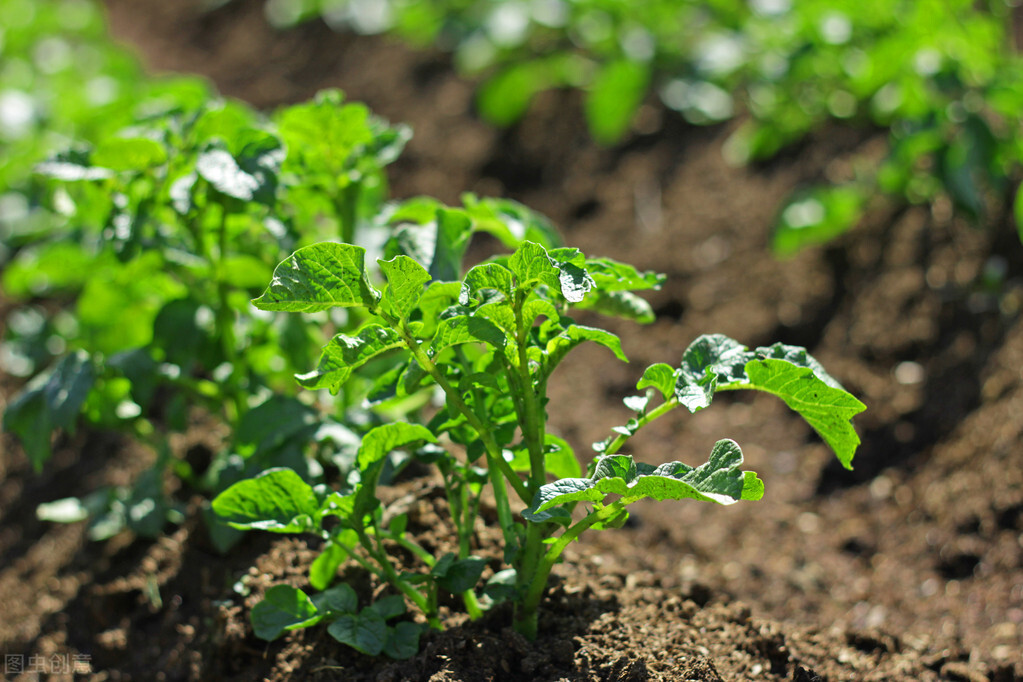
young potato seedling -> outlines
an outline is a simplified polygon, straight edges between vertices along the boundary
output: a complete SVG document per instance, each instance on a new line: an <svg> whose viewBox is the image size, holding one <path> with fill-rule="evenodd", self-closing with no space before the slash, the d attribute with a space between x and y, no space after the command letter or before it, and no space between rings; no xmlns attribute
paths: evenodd
<svg viewBox="0 0 1023 682"><path fill-rule="evenodd" d="M742 470L743 454L735 441L719 440L705 463L696 467L677 461L651 466L621 452L633 434L679 406L695 412L709 406L717 392L745 389L765 391L778 396L815 428L847 468L860 441L849 420L865 406L843 389L803 348L778 344L751 350L723 335L702 335L689 346L678 365L656 364L645 369L636 387L643 393L625 400L636 415L595 448L599 454L584 473L569 444L547 430L547 386L553 372L570 351L585 341L599 343L626 362L618 336L605 330L576 323L569 312L582 309L647 321L653 315L648 305L633 292L657 288L664 278L606 258L588 258L576 248L546 247L527 239L510 255L497 256L472 268L458 281L439 276L438 264L451 256L451 245L466 243L472 222L439 208L436 220L407 228L403 239L392 239L378 263L385 283L378 287L370 280L363 248L345 243L320 243L300 249L277 266L271 284L253 304L262 310L307 313L339 307L363 309L369 317L354 334L337 334L324 349L316 369L297 378L308 388L334 391L385 353L400 360L378 383L376 393L400 398L427 389L443 397L427 423L388 422L366 432L351 473L337 490L311 486L289 469L276 468L235 484L213 500L214 511L235 528L320 535L324 548L310 568L309 583L316 595L285 585L275 586L250 614L257 634L267 639L326 620L334 637L366 654L413 655L424 626L405 621L389 626L398 602L358 610L345 585L333 586L341 564L349 558L390 586L421 613L427 627L442 628L438 600L445 592L459 596L472 619L502 600L513 603L515 629L531 640L537 636L538 612L551 571L569 545L586 531L620 527L628 519L628 506L640 499L705 501L723 505L762 498L764 485L754 472ZM436 555L407 533L408 514L383 505L377 491L384 469L410 459L437 467L447 498L455 550ZM501 566L478 555L474 540L483 492L488 485L504 544ZM420 562L419 571L400 571L397 552Z"/></svg>

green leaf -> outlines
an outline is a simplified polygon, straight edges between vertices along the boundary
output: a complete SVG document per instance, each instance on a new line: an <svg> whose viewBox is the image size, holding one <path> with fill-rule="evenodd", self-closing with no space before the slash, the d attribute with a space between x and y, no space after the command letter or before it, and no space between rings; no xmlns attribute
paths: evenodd
<svg viewBox="0 0 1023 682"><path fill-rule="evenodd" d="M615 261L609 258L597 258L585 260L585 268L594 281L596 289L604 292L615 291L659 289L667 276L652 271L640 272L633 266Z"/></svg>
<svg viewBox="0 0 1023 682"><path fill-rule="evenodd" d="M454 594L459 594L473 588L478 582L487 563L483 557L468 557L464 559L456 559L454 554L446 553L437 561L430 573L437 578L437 583L446 590Z"/></svg>
<svg viewBox="0 0 1023 682"><path fill-rule="evenodd" d="M424 287L431 279L430 274L418 263L407 256L399 255L388 261L377 259L379 264L388 281L388 287L383 296L383 304L391 310L402 320L406 320L411 312L416 308L424 292Z"/></svg>
<svg viewBox="0 0 1023 682"><path fill-rule="evenodd" d="M289 106L278 113L276 117L281 135L289 151L286 164L305 174L323 174L335 181L346 169L359 147L373 142L373 135L369 123L369 111L365 106L357 104L343 105L344 94L337 90L329 90L318 93L314 101Z"/></svg>
<svg viewBox="0 0 1023 682"><path fill-rule="evenodd" d="M854 416L866 409L865 405L842 389L829 385L815 374L813 368L796 366L785 360L767 359L750 361L744 369L749 378L748 387L769 392L779 397L792 409L801 415L820 435L831 448L845 468L852 469L851 463L860 440L850 420Z"/></svg>
<svg viewBox="0 0 1023 682"><path fill-rule="evenodd" d="M545 434L545 458L547 473L557 478L566 478L577 477L582 474L582 469L570 444L565 440L551 434Z"/></svg>
<svg viewBox="0 0 1023 682"><path fill-rule="evenodd" d="M348 583L342 583L332 588L324 591L320 594L313 597L313 600L319 610L323 611L328 609L337 612L355 614L358 610L358 598L354 589Z"/></svg>
<svg viewBox="0 0 1023 682"><path fill-rule="evenodd" d="M319 620L317 608L304 592L288 585L281 584L270 587L266 592L264 599L255 605L250 614L250 620L256 636L263 640L272 641L288 630L308 627Z"/></svg>
<svg viewBox="0 0 1023 682"><path fill-rule="evenodd" d="M306 388L315 389L326 388L336 394L340 388L348 379L353 371L375 357L392 349L404 347L405 343L400 334L392 328L376 324L369 324L361 329L355 337L339 333L324 347L316 369L308 373L295 376L299 383Z"/></svg>
<svg viewBox="0 0 1023 682"><path fill-rule="evenodd" d="M452 346L467 343L486 343L498 349L504 348L508 343L508 334L484 315L487 311L481 309L472 314L462 314L444 318L440 324L431 345L431 353L435 355Z"/></svg>
<svg viewBox="0 0 1023 682"><path fill-rule="evenodd" d="M509 300L514 285L512 272L508 268L496 263L485 263L474 267L466 273L459 296L459 304L467 306L474 302L481 300L479 293L489 290L497 291Z"/></svg>
<svg viewBox="0 0 1023 682"><path fill-rule="evenodd" d="M537 318L541 316L545 317L549 320L556 322L560 321L560 315L557 309L549 300L539 298L535 298L527 301L523 306L522 311L523 322L527 327L531 327L535 322Z"/></svg>
<svg viewBox="0 0 1023 682"><path fill-rule="evenodd" d="M377 599L364 610L372 610L385 620L393 618L406 613L407 610L404 599L401 595L394 594Z"/></svg>
<svg viewBox="0 0 1023 682"><path fill-rule="evenodd" d="M64 357L48 372L37 376L9 404L3 416L3 430L16 434L20 438L26 454L38 473L51 454L50 442L51 434L55 429L62 428L73 431L78 416L95 382L95 370L89 355L83 351L77 351Z"/></svg>
<svg viewBox="0 0 1023 682"><path fill-rule="evenodd" d="M569 351L585 341L593 341L611 350L618 359L624 362L629 362L622 349L620 339L612 333L601 329L573 324L548 341L545 349L548 356L548 367L553 368L560 362Z"/></svg>
<svg viewBox="0 0 1023 682"><path fill-rule="evenodd" d="M280 533L295 533L311 530L318 519L320 506L312 488L294 470L283 468L271 468L254 478L237 482L218 495L212 502L213 511L234 528L264 530Z"/></svg>
<svg viewBox="0 0 1023 682"><path fill-rule="evenodd" d="M167 153L163 146L153 140L145 138L113 138L100 143L92 153L90 160L93 165L111 169L115 171L141 171L156 166L161 165L167 161Z"/></svg>
<svg viewBox="0 0 1023 682"><path fill-rule="evenodd" d="M477 98L477 105L482 116L493 124L504 127L511 125L523 116L534 96L539 92L551 86L545 65L539 62L528 62L515 63L488 80L480 89Z"/></svg>
<svg viewBox="0 0 1023 682"><path fill-rule="evenodd" d="M271 205L274 201L277 184L277 176L284 153L280 140L271 135L257 131L250 131L246 137L252 137L237 156L232 155L220 140L210 143L198 157L196 163L196 173L207 181L217 191L229 197L246 202L255 202Z"/></svg>
<svg viewBox="0 0 1023 682"><path fill-rule="evenodd" d="M368 608L357 614L343 614L328 626L328 633L339 642L347 645L366 655L375 656L383 651L387 638L387 628L385 620L377 613Z"/></svg>
<svg viewBox="0 0 1023 682"><path fill-rule="evenodd" d="M271 266L263 258L248 254L232 254L223 259L218 275L220 280L237 289L258 290L272 275Z"/></svg>
<svg viewBox="0 0 1023 682"><path fill-rule="evenodd" d="M57 154L53 157L37 165L34 169L36 173L62 181L66 182L99 180L114 177L114 172L110 169L99 167L92 163L89 152L82 150L69 150Z"/></svg>
<svg viewBox="0 0 1023 682"><path fill-rule="evenodd" d="M442 313L457 302L462 286L460 282L444 282L432 281L419 301L419 307L424 325L423 334L425 338L431 337L435 332Z"/></svg>
<svg viewBox="0 0 1023 682"><path fill-rule="evenodd" d="M360 482L355 493L353 509L350 516L352 523L360 523L363 516L379 505L376 495L376 488L387 454L394 450L424 441L436 444L436 437L425 426L403 422L392 422L374 428L365 434L356 457L356 468L358 469Z"/></svg>
<svg viewBox="0 0 1023 682"><path fill-rule="evenodd" d="M364 265L365 249L348 244L324 242L299 249L275 268L271 283L263 295L253 301L253 305L262 310L296 312L315 312L337 307L353 307L360 306L375 309L381 295L369 283Z"/></svg>
<svg viewBox="0 0 1023 682"><path fill-rule="evenodd" d="M462 198L467 212L473 221L476 230L483 231L495 236L506 248L515 249L525 240L535 242L546 248L555 248L561 245L561 238L556 228L546 217L524 205L509 199L497 198L478 198L471 194L465 194Z"/></svg>
<svg viewBox="0 0 1023 682"><path fill-rule="evenodd" d="M406 660L418 653L420 637L426 626L406 621L398 623L392 628L388 628L387 637L383 653L394 660Z"/></svg>
<svg viewBox="0 0 1023 682"><path fill-rule="evenodd" d="M308 432L316 426L316 412L292 396L274 395L256 407L249 410L241 417L235 431L235 442L244 457L257 453L272 451L295 439L304 432Z"/></svg>
<svg viewBox="0 0 1023 682"><path fill-rule="evenodd" d="M336 576L338 568L349 557L346 549L330 540L328 540L319 554L310 566L309 574L310 584L313 588L321 591L327 589ZM348 587L346 584L338 587ZM354 607L346 610L353 611Z"/></svg>
<svg viewBox="0 0 1023 682"><path fill-rule="evenodd" d="M784 360L797 366L810 368L818 378L831 387L844 390L841 384L831 376L817 360L811 356L804 347L776 343L770 346L757 348L754 354L758 359L767 359L765 358Z"/></svg>
<svg viewBox="0 0 1023 682"><path fill-rule="evenodd" d="M373 428L364 436L358 453L356 462L359 469L363 470L372 464L382 460L390 451L423 441L437 443L436 438L425 426L403 422L394 422Z"/></svg>
<svg viewBox="0 0 1023 682"><path fill-rule="evenodd" d="M850 421L852 417L866 409L862 403L842 388L804 348L779 344L750 351L736 341L722 335L703 335L693 342L684 354L675 388L675 395L692 413L709 405L715 392L720 390L753 389L766 391L779 397L792 409L799 413L822 437L846 468L850 468L855 451L860 441Z"/></svg>
<svg viewBox="0 0 1023 682"><path fill-rule="evenodd" d="M629 291L593 291L576 306L581 309L592 310L601 314L633 321L643 324L652 323L656 318L655 314L648 302Z"/></svg>
<svg viewBox="0 0 1023 682"><path fill-rule="evenodd" d="M606 63L597 75L587 96L585 104L585 114L590 129L594 137L599 143L607 145L617 142L627 131L634 115L645 95L650 76L650 65L628 60L619 60Z"/></svg>
<svg viewBox="0 0 1023 682"><path fill-rule="evenodd" d="M691 412L695 412L708 406L711 402L719 384L736 382L745 378L744 365L752 356L743 345L723 335L713 334L699 336L684 352L674 391L676 398Z"/></svg>
<svg viewBox="0 0 1023 682"><path fill-rule="evenodd" d="M607 495L618 495L623 506L641 499L668 500L692 499L729 505L740 500L759 500L763 494L763 485L754 472L746 472L739 470L743 460L739 446L731 440L722 440L716 443L706 464L694 468L680 462L670 462L656 467L646 464L637 464L630 455L612 455L601 458L592 477L562 479L541 487L523 516L532 521L547 521L552 509L568 503L584 501L594 503L603 501Z"/></svg>
<svg viewBox="0 0 1023 682"><path fill-rule="evenodd" d="M656 388L662 395L665 400L669 399L674 395L674 391L677 379L676 372L673 368L664 363L657 363L647 368L637 385L637 389L640 390L650 387Z"/></svg>
<svg viewBox="0 0 1023 682"><path fill-rule="evenodd" d="M772 248L777 255L784 256L791 255L806 247L826 243L845 233L859 222L867 197L859 185L851 185L822 187L798 195L788 202L778 218L772 239Z"/></svg>
<svg viewBox="0 0 1023 682"><path fill-rule="evenodd" d="M524 241L509 259L508 266L517 278L517 284L519 288L527 289L538 283L547 285L554 291L560 292L568 301L573 303L581 301L593 286L593 281L583 268L570 262L559 262L552 259L544 247L534 242Z"/></svg>
<svg viewBox="0 0 1023 682"><path fill-rule="evenodd" d="M393 238L389 240L385 251L388 256L403 254L426 266L432 278L438 281L452 281L460 279L463 258L473 232L472 222L463 210L448 208L433 200L414 199L399 206L389 217L390 224L399 224ZM400 224L406 220L414 220L413 224Z"/></svg>
<svg viewBox="0 0 1023 682"><path fill-rule="evenodd" d="M524 241L508 260L508 267L516 277L518 287L527 288L537 283L545 284L556 291L560 290L560 281L558 269L542 246L534 242Z"/></svg>

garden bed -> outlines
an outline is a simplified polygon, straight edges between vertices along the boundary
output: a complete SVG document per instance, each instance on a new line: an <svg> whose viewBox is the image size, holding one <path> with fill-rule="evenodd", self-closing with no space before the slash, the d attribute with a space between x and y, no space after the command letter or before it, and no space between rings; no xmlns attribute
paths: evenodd
<svg viewBox="0 0 1023 682"><path fill-rule="evenodd" d="M632 134L616 149L600 149L588 139L577 94L547 92L514 129L498 132L474 116L472 86L459 79L443 56L409 50L385 39L342 36L315 22L279 34L264 24L261 2L233 2L205 15L180 2L149 7L109 0L113 31L138 49L152 70L206 74L224 94L266 107L307 98L323 87L337 87L390 121L410 123L416 135L390 173L395 197L428 194L453 203L465 191L513 198L550 216L572 246L668 274L667 286L649 297L659 319L647 328L611 323L633 365L617 365L603 347L583 348L555 374L551 387L556 431L582 453L630 416L620 400L633 391L636 367L677 357L699 333L720 332L751 346L777 341L805 345L869 409L855 421L863 442L851 473L840 469L811 430L771 397L731 398L689 419L663 419L630 442L631 453L643 461L695 460L722 436L734 438L767 486L764 501L721 509L682 502L637 507L628 526L587 539L555 573L536 644L512 634L504 611L425 637L420 655L401 663L361 657L313 627L268 645L252 636L246 613L266 587L283 579L299 586L314 554L304 542L251 534L228 558L215 554L194 514L174 533L153 543L120 536L102 544L88 543L82 525L56 526L35 520L35 505L100 485L130 481L152 455L121 440L90 433L63 439L46 471L38 476L7 436L0 464L0 641L6 654L29 664L32 656L84 657L98 679L689 680L1023 680L1023 469L1020 452L1023 405L1023 254L1008 214L996 215L986 229L969 228L944 208L873 206L862 226L828 247L778 261L768 250L770 224L781 200L801 184L846 173L849 153L869 153L884 140L870 130L825 130L769 163L750 168L728 167L719 152L728 127L690 127L652 101L641 111ZM217 445L220 434L200 416L176 449ZM442 532L428 503L417 522L422 534ZM248 598L232 588L246 574ZM4 377L5 397L16 386Z"/></svg>

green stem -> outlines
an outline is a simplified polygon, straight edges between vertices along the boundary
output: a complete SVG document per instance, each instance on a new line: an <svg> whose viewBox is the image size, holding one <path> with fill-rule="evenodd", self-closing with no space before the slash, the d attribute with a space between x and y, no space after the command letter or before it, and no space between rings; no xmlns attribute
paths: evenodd
<svg viewBox="0 0 1023 682"><path fill-rule="evenodd" d="M247 409L245 398L238 386L238 370L237 341L234 330L234 317L229 302L230 288L227 281L226 262L228 247L227 219L229 214L227 208L222 206L218 230L218 248L216 256L217 290L217 302L216 319L224 359L231 365L231 373L226 383L233 404L234 418L228 421L236 422Z"/></svg>
<svg viewBox="0 0 1023 682"><path fill-rule="evenodd" d="M525 326L522 311L524 297L520 292L516 296L514 309L516 318L518 355L519 363L518 371L523 411L520 424L529 454L530 464L529 490L531 494L527 504L531 502L533 496L546 482L546 472L544 452L545 424L529 368L528 357L528 330Z"/></svg>
<svg viewBox="0 0 1023 682"><path fill-rule="evenodd" d="M526 486L505 460L490 428L466 405L459 392L449 383L444 375L423 350L408 328L407 324L398 325L389 320L387 321L400 330L407 345L418 363L437 383L444 392L449 403L465 416L470 425L478 432L487 454L488 466L498 469L504 476L523 502L528 505L532 500L532 495ZM499 494L495 485L495 496Z"/></svg>
<svg viewBox="0 0 1023 682"><path fill-rule="evenodd" d="M483 610L479 603L479 602L474 590L470 588L461 594L463 601L466 607L466 611L472 621L480 619L483 615Z"/></svg>
<svg viewBox="0 0 1023 682"><path fill-rule="evenodd" d="M404 534L397 534L387 530L370 529L373 535L379 538L389 540L394 542L410 552L426 565L429 569L435 565L436 561L433 555L417 543L409 538Z"/></svg>
<svg viewBox="0 0 1023 682"><path fill-rule="evenodd" d="M341 191L340 202L335 195L334 206L339 222L341 241L350 244L354 243L357 224L357 211L360 189L360 183L350 182Z"/></svg>
<svg viewBox="0 0 1023 682"><path fill-rule="evenodd" d="M540 561L532 577L523 600L519 603L515 618L514 629L528 639L533 641L537 636L538 619L538 607L545 591L550 573L566 547L586 530L598 522L611 520L620 514L625 505L618 501L594 511L566 530L548 549Z"/></svg>
<svg viewBox="0 0 1023 682"><path fill-rule="evenodd" d="M637 419L638 424L630 435L620 434L605 448L603 455L609 455L614 454L640 429L656 419L674 409L680 405L677 399L673 397L652 410L644 414Z"/></svg>
<svg viewBox="0 0 1023 682"><path fill-rule="evenodd" d="M382 577L415 604L425 616L429 625L434 629L442 630L443 626L437 615L435 606L431 606L431 600L414 587L405 581L396 573L387 556L378 544L374 543L364 529L356 529L362 545L369 555L377 564L382 573ZM373 529L374 536L379 533L379 529Z"/></svg>

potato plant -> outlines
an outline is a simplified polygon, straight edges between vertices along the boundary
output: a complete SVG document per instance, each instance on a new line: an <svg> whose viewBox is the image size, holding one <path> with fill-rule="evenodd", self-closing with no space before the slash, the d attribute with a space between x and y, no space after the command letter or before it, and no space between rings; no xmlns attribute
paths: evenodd
<svg viewBox="0 0 1023 682"><path fill-rule="evenodd" d="M410 133L403 127L392 127L372 117L363 105L344 103L340 92L322 92L316 100L287 107L268 118L239 103L209 97L204 88L185 87L143 103L143 112L133 125L92 145L64 150L35 167L63 223L17 246L3 274L4 292L17 302L63 301L69 308L25 306L16 312L3 348L35 376L4 412L3 427L18 436L37 471L48 461L53 433L84 421L92 426L125 431L157 451L157 464L130 490L102 490L80 502L65 500L40 510L44 517L62 521L94 516L93 537L104 538L125 525L148 536L159 534L167 518L179 515L162 493L162 472L167 468L199 489L214 492L273 463L304 467L306 442L334 434L311 409L291 397L291 375L311 362L319 333L296 320L254 313L248 302L271 274L271 265L298 246L329 237L353 239L376 218L388 193L382 169L398 155ZM187 429L189 411L199 406L231 426L230 449L195 467L167 451L167 433ZM268 415L288 414L287 432L275 432Z"/></svg>
<svg viewBox="0 0 1023 682"><path fill-rule="evenodd" d="M779 344L750 350L724 335L701 336L690 345L677 365L656 364L646 368L636 386L640 394L625 400L635 416L596 446L597 456L584 472L569 444L548 430L548 382L568 353L584 342L595 342L626 362L618 336L574 321L572 310L584 310L649 320L649 307L635 292L657 288L664 277L606 258L589 258L575 248L552 247L526 240L509 255L495 256L456 278L446 277L453 245L467 240L472 223L453 214L428 226L426 235L412 237L424 227L409 226L402 239L392 239L377 265L383 281L376 281L367 266L365 248L345 243L320 243L300 249L278 265L267 290L252 303L260 310L310 314L337 308L364 310L368 318L356 332L337 334L324 348L316 368L297 377L302 386L336 392L361 371L378 378L377 392L398 397L426 391L440 398L423 424L396 420L378 425L363 436L350 474L337 487L313 486L289 468L275 468L231 486L213 501L213 510L233 528L319 535L324 544L308 575L313 594L288 585L273 586L250 614L256 634L265 639L323 622L332 636L368 655L411 656L424 627L442 628L438 604L443 595L457 595L472 619L501 601L512 602L514 628L532 640L537 634L539 609L551 571L569 545L587 530L618 528L628 519L628 505L640 500L695 500L725 505L763 497L763 484L754 472L742 470L743 455L736 442L721 439L699 467L676 461L652 466L622 452L634 433L680 406L694 413L708 406L718 392L748 389L776 394L816 429L847 468L859 442L850 419L865 407L844 389L802 348ZM380 502L381 475L411 461L434 466L444 484L452 542L450 549L433 553L407 531L408 513ZM358 609L350 586L335 583L339 568L350 559L393 589L381 602ZM491 562L477 552L476 525L482 504L492 505L503 540L503 561ZM399 619L401 601L412 605L426 625ZM378 374L373 364L381 357L398 358L386 374ZM403 570L398 557L417 563L419 570ZM405 244L430 245L411 256Z"/></svg>

